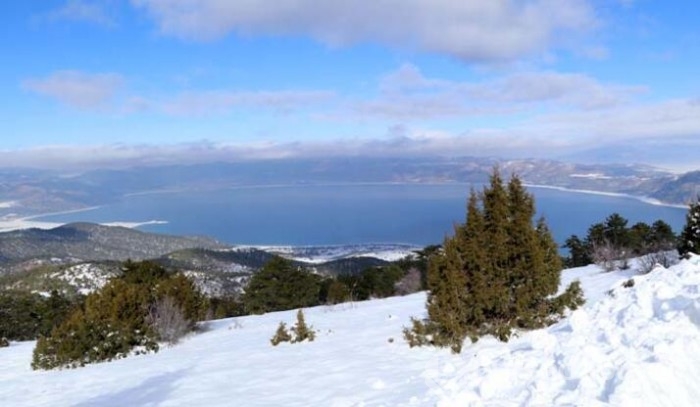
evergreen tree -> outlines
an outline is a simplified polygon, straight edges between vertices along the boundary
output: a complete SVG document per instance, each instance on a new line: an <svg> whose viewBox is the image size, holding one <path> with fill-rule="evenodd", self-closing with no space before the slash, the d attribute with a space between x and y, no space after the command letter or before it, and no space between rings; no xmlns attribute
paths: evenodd
<svg viewBox="0 0 700 407"><path fill-rule="evenodd" d="M646 253L648 250L652 250L655 245L652 229L649 225L644 222L638 222L631 227L628 232L628 242L633 253L639 255Z"/></svg>
<svg viewBox="0 0 700 407"><path fill-rule="evenodd" d="M39 338L33 353L32 368L37 369L50 369L60 367L77 367L85 364L125 357L136 348L138 352L158 351L158 340L169 339L161 337L160 332L168 332L168 327L163 325L153 326L152 312L161 300L169 299L173 308L181 313L187 329L193 329L194 319L204 315L209 305L196 290L193 284L182 275L170 273L158 265L149 262L137 263L127 262L123 276L111 279L103 288L89 295L82 306L75 310L48 334ZM158 328L164 328L159 332Z"/></svg>
<svg viewBox="0 0 700 407"><path fill-rule="evenodd" d="M689 209L686 215L686 222L680 236L680 240L678 246L678 250L681 255L684 255L690 252L696 253L700 252L700 201L689 204Z"/></svg>
<svg viewBox="0 0 700 407"><path fill-rule="evenodd" d="M529 328L542 326L553 321L565 306L576 307L581 301L581 291L573 286L566 291L567 296L552 297L558 289L561 265L556 244L543 218L533 225L535 211L534 200L515 175L506 185L495 169L488 185L479 196L473 190L468 201L466 224L456 226L454 236L446 239L442 251L430 256L427 281L429 291L427 303L428 319L424 321L413 320L413 327L404 331L405 336L411 346L430 344L451 347L453 351L459 352L465 337L469 336L474 340L482 334L492 334L503 340L507 340L513 327Z"/></svg>
<svg viewBox="0 0 700 407"><path fill-rule="evenodd" d="M606 218L604 225L604 236L607 241L611 243L613 247L620 249L629 247L629 237L627 228L628 220L617 213L614 213Z"/></svg>
<svg viewBox="0 0 700 407"><path fill-rule="evenodd" d="M571 235L565 242L563 247L569 249L569 255L566 260L566 267L577 267L586 266L594 262L590 253L590 248L587 242L583 241L576 235Z"/></svg>
<svg viewBox="0 0 700 407"><path fill-rule="evenodd" d="M259 314L267 312L293 309L318 305L321 285L321 278L303 269L296 267L289 260L276 256L264 265L262 269L253 275L246 288L242 299L247 311L254 314Z"/></svg>
<svg viewBox="0 0 700 407"><path fill-rule="evenodd" d="M678 239L670 225L662 220L657 220L652 224L651 229L651 238L657 250L670 250L675 248Z"/></svg>

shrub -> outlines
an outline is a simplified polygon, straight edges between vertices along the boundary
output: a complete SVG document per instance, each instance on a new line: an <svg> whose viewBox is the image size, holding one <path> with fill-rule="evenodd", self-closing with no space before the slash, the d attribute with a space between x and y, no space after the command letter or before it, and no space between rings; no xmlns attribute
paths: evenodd
<svg viewBox="0 0 700 407"><path fill-rule="evenodd" d="M601 267L606 271L610 272L618 268L626 268L622 267L627 263L628 257L625 249L614 245L608 240L603 241L591 244L592 258L595 264L599 265Z"/></svg>
<svg viewBox="0 0 700 407"><path fill-rule="evenodd" d="M652 271L657 265L667 268L676 263L676 255L668 251L658 251L660 252L649 253L639 258L639 273L646 274Z"/></svg>
<svg viewBox="0 0 700 407"><path fill-rule="evenodd" d="M9 343L8 339L4 337L0 337L0 348L5 347L9 347L10 344Z"/></svg>
<svg viewBox="0 0 700 407"><path fill-rule="evenodd" d="M205 314L208 304L184 276L171 274L156 264L147 262L138 263L126 262L124 276L112 279L100 290L88 296L83 306L73 312L68 319L53 329L49 335L39 337L33 354L32 369L50 369L64 367L76 367L91 363L122 358L133 352L142 353L158 350L158 340L173 342L185 332L193 328L197 317Z"/></svg>
<svg viewBox="0 0 700 407"><path fill-rule="evenodd" d="M279 344L283 342L291 342L292 338L286 327L286 325L284 322L280 322L280 323L275 334L270 341L273 346L277 346Z"/></svg>
<svg viewBox="0 0 700 407"><path fill-rule="evenodd" d="M173 344L177 343L180 339L192 329L192 321L187 319L182 309L171 296L166 296L156 301L151 307L146 321L153 330L160 340Z"/></svg>
<svg viewBox="0 0 700 407"><path fill-rule="evenodd" d="M412 267L407 272L395 285L395 293L399 295L406 295L420 291L422 288L422 279L420 270L418 268Z"/></svg>
<svg viewBox="0 0 700 407"><path fill-rule="evenodd" d="M305 321L304 315L302 309L298 310L296 318L297 318L296 324L291 329L294 334L294 339L293 337L292 343L296 343L301 342L307 340L310 342L315 339L315 332L313 331L313 327L307 325Z"/></svg>
<svg viewBox="0 0 700 407"><path fill-rule="evenodd" d="M310 342L315 340L315 332L312 327L306 324L304 315L302 310L299 309L296 316L296 323L291 329L291 334L287 329L286 325L283 321L278 326L276 332L270 341L273 346L277 346L278 344L283 342L298 343L307 340Z"/></svg>

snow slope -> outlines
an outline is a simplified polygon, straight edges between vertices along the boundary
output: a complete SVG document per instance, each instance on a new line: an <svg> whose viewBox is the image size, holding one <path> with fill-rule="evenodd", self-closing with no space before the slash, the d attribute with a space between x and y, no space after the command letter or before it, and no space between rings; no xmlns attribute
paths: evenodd
<svg viewBox="0 0 700 407"><path fill-rule="evenodd" d="M181 344L152 355L140 356L74 370L34 372L29 369L33 342L17 343L0 351L0 406L337 406L494 406L539 405L692 406L700 400L700 281L700 257L694 257L668 269L658 268L649 274L634 276L634 287L621 287L634 272L604 273L592 266L564 271L563 281L579 278L592 301L556 325L546 329L523 333L506 344L489 337L465 346L461 355L452 355L448 350L431 348L411 349L402 341L401 330L412 316L424 316L424 294L305 310L306 320L318 330L316 342L272 347L269 341L280 321L294 322L294 311L210 322L209 331L185 339Z"/></svg>

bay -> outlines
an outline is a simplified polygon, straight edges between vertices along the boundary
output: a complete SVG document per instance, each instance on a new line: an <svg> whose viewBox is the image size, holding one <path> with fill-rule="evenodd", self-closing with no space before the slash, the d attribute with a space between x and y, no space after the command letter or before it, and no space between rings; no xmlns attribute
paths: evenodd
<svg viewBox="0 0 700 407"><path fill-rule="evenodd" d="M63 223L81 221L101 223L162 221L167 223L140 226L141 230L180 235L206 235L231 244L262 245L293 245L297 246L381 243L405 243L419 245L439 243L452 232L454 224L464 222L467 195L471 186L458 184L354 184L350 185L308 185L245 187L213 190L148 193L128 196L116 202L87 211L42 217L37 220ZM619 213L633 224L640 221L651 223L658 219L666 220L677 233L684 224L686 209L652 204L631 197L613 196L531 187L539 214L545 217L557 241L561 243L573 233L583 237L591 224L602 221L613 212Z"/></svg>

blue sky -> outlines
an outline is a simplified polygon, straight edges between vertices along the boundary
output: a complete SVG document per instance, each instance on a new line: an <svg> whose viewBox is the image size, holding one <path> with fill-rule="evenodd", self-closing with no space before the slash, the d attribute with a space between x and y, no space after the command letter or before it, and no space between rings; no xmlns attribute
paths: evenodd
<svg viewBox="0 0 700 407"><path fill-rule="evenodd" d="M280 0L274 2L214 0L2 1L2 45L6 63L0 64L1 116L0 160L6 165L104 165L149 157L161 161L268 158L343 154L404 155L419 154L562 158L579 161L635 161L682 169L697 168L700 163L694 156L700 143L700 3L693 1L603 0L391 0L369 2Z"/></svg>

